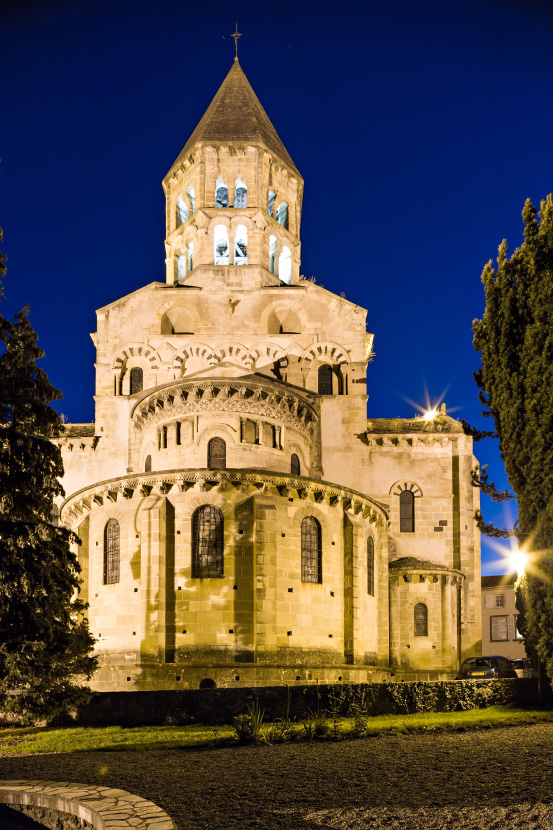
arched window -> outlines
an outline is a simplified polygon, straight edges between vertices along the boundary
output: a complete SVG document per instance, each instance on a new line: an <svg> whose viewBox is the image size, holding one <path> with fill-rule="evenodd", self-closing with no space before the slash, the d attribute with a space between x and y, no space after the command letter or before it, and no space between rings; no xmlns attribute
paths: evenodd
<svg viewBox="0 0 553 830"><path fill-rule="evenodd" d="M195 188L190 186L187 190L187 194L189 201L191 209L191 213L194 214L195 212Z"/></svg>
<svg viewBox="0 0 553 830"><path fill-rule="evenodd" d="M178 281L184 279L186 275L186 271L187 259L185 255L181 255L178 257L177 272L177 277Z"/></svg>
<svg viewBox="0 0 553 830"><path fill-rule="evenodd" d="M399 498L400 508L400 532L414 532L415 528L414 501L414 496L412 491L408 490L403 490L400 494Z"/></svg>
<svg viewBox="0 0 553 830"><path fill-rule="evenodd" d="M415 605L414 612L414 636L428 636L428 611L427 606L423 603L419 603Z"/></svg>
<svg viewBox="0 0 553 830"><path fill-rule="evenodd" d="M318 370L318 392L322 395L333 395L333 374L331 366L327 364L322 364Z"/></svg>
<svg viewBox="0 0 553 830"><path fill-rule="evenodd" d="M208 443L208 469L226 469L226 443L221 437L213 437Z"/></svg>
<svg viewBox="0 0 553 830"><path fill-rule="evenodd" d="M120 526L117 520L112 518L106 524L104 530L104 576L103 580L104 584L112 584L119 583L120 579Z"/></svg>
<svg viewBox="0 0 553 830"><path fill-rule="evenodd" d="M287 284L291 284L291 254L290 249L285 245L279 258L279 277L281 281Z"/></svg>
<svg viewBox="0 0 553 830"><path fill-rule="evenodd" d="M270 235L269 240L269 267L270 273L276 275L277 271L277 247L278 245L276 237L274 235Z"/></svg>
<svg viewBox="0 0 553 830"><path fill-rule="evenodd" d="M279 204L279 205L276 211L276 216L275 216L277 223L284 227L284 228L288 229L288 205L285 201Z"/></svg>
<svg viewBox="0 0 553 830"><path fill-rule="evenodd" d="M290 465L290 469L291 475L298 476L300 475L300 462L299 458L297 454L293 453L291 456Z"/></svg>
<svg viewBox="0 0 553 830"><path fill-rule="evenodd" d="M151 455L148 455L145 460L144 468L145 472L151 472L152 470L152 459Z"/></svg>
<svg viewBox="0 0 553 830"><path fill-rule="evenodd" d="M321 526L315 517L307 517L303 519L301 526L301 580L305 582L322 583L322 557Z"/></svg>
<svg viewBox="0 0 553 830"><path fill-rule="evenodd" d="M233 256L235 265L240 265L247 264L247 228L243 225L239 225L236 229L234 240L234 251Z"/></svg>
<svg viewBox="0 0 553 830"><path fill-rule="evenodd" d="M240 178L236 180L235 185L234 202L233 204L234 208L243 208L247 207L247 186Z"/></svg>
<svg viewBox="0 0 553 830"><path fill-rule="evenodd" d="M275 202L276 196L276 192L272 190L268 190L268 212L269 216L273 216Z"/></svg>
<svg viewBox="0 0 553 830"><path fill-rule="evenodd" d="M130 374L130 395L134 394L143 390L143 369L139 367L132 367Z"/></svg>
<svg viewBox="0 0 553 830"><path fill-rule="evenodd" d="M220 578L224 576L224 518L220 509L212 505L203 505L195 510L192 519L192 578Z"/></svg>
<svg viewBox="0 0 553 830"><path fill-rule="evenodd" d="M178 227L182 224L188 219L189 215L188 209L183 199L179 197L176 203L176 226Z"/></svg>
<svg viewBox="0 0 553 830"><path fill-rule="evenodd" d="M228 189L223 179L218 177L216 184L215 205L216 208L229 208L229 202Z"/></svg>
<svg viewBox="0 0 553 830"><path fill-rule="evenodd" d="M223 225L216 225L214 231L214 265L229 265L229 249L227 228Z"/></svg>
<svg viewBox="0 0 553 830"><path fill-rule="evenodd" d="M193 242L189 242L187 245L187 260L188 272L192 271L193 267Z"/></svg>
<svg viewBox="0 0 553 830"><path fill-rule="evenodd" d="M367 591L369 595L374 596L374 541L371 536L367 540Z"/></svg>

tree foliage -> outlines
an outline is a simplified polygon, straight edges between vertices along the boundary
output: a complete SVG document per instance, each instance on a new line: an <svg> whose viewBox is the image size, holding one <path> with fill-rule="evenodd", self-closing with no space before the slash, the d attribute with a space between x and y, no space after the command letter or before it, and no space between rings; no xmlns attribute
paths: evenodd
<svg viewBox="0 0 553 830"><path fill-rule="evenodd" d="M486 415L492 416L509 482L518 500L519 512L517 536L533 554L534 565L528 572L519 592L520 623L529 652L535 649L546 665L548 675L553 678L553 289L553 202L551 194L541 204L540 213L528 199L522 214L525 226L523 243L508 259L506 240L500 244L496 268L489 261L482 274L486 300L485 316L473 324L475 349L481 353L482 365L475 376Z"/></svg>
<svg viewBox="0 0 553 830"><path fill-rule="evenodd" d="M53 441L60 433L60 418L49 402L61 397L61 393L52 387L46 375L35 363L43 355L25 309L11 322L0 316L0 511L0 710L14 713L23 721L50 717L86 701L91 694L82 681L90 678L97 664L91 653L94 643L83 614L87 605L78 596L80 568L71 547L77 540L69 530L52 524L55 497L63 494L59 480L63 473L61 451Z"/></svg>

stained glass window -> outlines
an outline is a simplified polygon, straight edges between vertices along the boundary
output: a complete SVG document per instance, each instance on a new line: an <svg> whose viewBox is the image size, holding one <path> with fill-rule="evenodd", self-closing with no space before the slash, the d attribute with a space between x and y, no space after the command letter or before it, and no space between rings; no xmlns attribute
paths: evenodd
<svg viewBox="0 0 553 830"><path fill-rule="evenodd" d="M208 469L226 469L226 443L221 437L213 437L208 444Z"/></svg>
<svg viewBox="0 0 553 830"><path fill-rule="evenodd" d="M106 524L104 530L104 584L113 584L120 582L120 527L118 521L112 518Z"/></svg>
<svg viewBox="0 0 553 830"><path fill-rule="evenodd" d="M400 532L414 532L415 528L414 503L414 496L411 490L403 490L399 496L400 508Z"/></svg>
<svg viewBox="0 0 553 830"><path fill-rule="evenodd" d="M143 372L142 368L138 367L131 368L130 377L130 395L134 394L143 390Z"/></svg>
<svg viewBox="0 0 553 830"><path fill-rule="evenodd" d="M414 636L428 636L428 611L427 606L423 603L419 603L415 605L414 612Z"/></svg>
<svg viewBox="0 0 553 830"><path fill-rule="evenodd" d="M315 517L307 517L303 519L301 527L301 580L305 582L322 583L322 557L321 528L319 523Z"/></svg>
<svg viewBox="0 0 553 830"><path fill-rule="evenodd" d="M318 392L322 395L333 395L332 382L332 370L331 366L327 364L322 364L318 370Z"/></svg>
<svg viewBox="0 0 553 830"><path fill-rule="evenodd" d="M192 578L219 578L224 576L224 518L220 509L212 505L203 505L194 512L192 519Z"/></svg>
<svg viewBox="0 0 553 830"><path fill-rule="evenodd" d="M374 596L374 542L371 536L367 540L367 589L369 595Z"/></svg>

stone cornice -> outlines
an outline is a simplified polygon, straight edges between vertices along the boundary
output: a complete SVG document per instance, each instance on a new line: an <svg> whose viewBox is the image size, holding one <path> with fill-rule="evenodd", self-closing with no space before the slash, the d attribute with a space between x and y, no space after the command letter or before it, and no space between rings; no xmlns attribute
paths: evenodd
<svg viewBox="0 0 553 830"><path fill-rule="evenodd" d="M399 585L401 576L406 583L412 583L414 575L422 576L430 581L437 582L441 579L448 585L460 586L465 579L465 575L462 571L448 567L438 563L433 563L408 557L407 561L397 560L389 562L389 579L390 585Z"/></svg>
<svg viewBox="0 0 553 830"><path fill-rule="evenodd" d="M245 415L265 416L295 426L303 432L309 432L309 425L319 421L318 406L294 388L276 387L270 383L265 384L259 380L209 379L199 379L195 381L179 381L171 383L148 394L135 404L131 413L131 417L136 428L141 429L148 424L205 411L238 412Z"/></svg>
<svg viewBox="0 0 553 830"><path fill-rule="evenodd" d="M385 527L388 519L386 507L375 500L356 491L331 483L279 473L265 473L253 470L236 469L216 470L197 469L193 470L171 470L153 473L134 474L96 483L73 494L62 503L60 514L63 520L68 520L73 523L97 506L101 506L105 503L155 495L168 495L171 491L183 493L194 488L199 492L215 490L222 493L234 490L246 493L262 493L288 499L292 498L340 507L353 515Z"/></svg>

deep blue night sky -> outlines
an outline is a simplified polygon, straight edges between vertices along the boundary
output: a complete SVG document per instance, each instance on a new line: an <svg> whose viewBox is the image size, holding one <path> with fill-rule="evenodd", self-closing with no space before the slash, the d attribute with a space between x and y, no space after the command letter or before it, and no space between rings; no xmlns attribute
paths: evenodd
<svg viewBox="0 0 553 830"><path fill-rule="evenodd" d="M553 190L551 85L553 77L553 4L523 0L411 0L273 3L213 1L193 8L182 0L4 0L0 7L0 62L2 82L0 113L0 216L8 265L3 312L8 317L27 303L46 356L41 363L65 398L58 407L73 423L93 420L94 351L88 333L95 330L94 310L154 280L164 281L164 200L161 183L233 63L235 19L243 36L239 43L240 63L305 181L302 233L302 273L368 309L368 330L374 332L376 357L368 370L369 414L374 417L413 416L416 404L445 399L449 413L484 426L472 373L479 361L472 348L471 321L484 311L481 270L505 236L511 251L522 242L521 210L527 196L537 203ZM484 441L476 450L503 488L506 482L494 443ZM511 570L484 539L483 574ZM512 518L485 500L485 517L508 525Z"/></svg>

